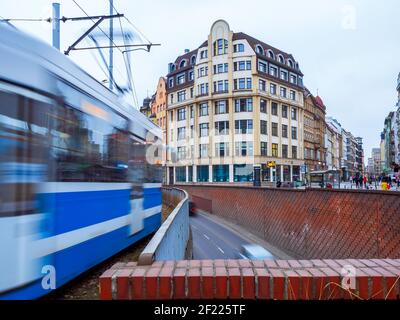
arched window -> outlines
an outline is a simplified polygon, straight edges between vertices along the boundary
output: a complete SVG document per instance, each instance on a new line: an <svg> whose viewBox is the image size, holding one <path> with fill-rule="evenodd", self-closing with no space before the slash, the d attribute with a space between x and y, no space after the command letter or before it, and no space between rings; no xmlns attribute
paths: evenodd
<svg viewBox="0 0 400 320"><path fill-rule="evenodd" d="M299 66L297 62L295 63L295 67L298 71L299 67Z"/></svg>
<svg viewBox="0 0 400 320"><path fill-rule="evenodd" d="M176 67L177 66L173 63L171 66L171 71L174 71Z"/></svg>
<svg viewBox="0 0 400 320"><path fill-rule="evenodd" d="M226 54L228 50L228 41L225 39L219 39L215 41L213 45L214 47L214 56L219 55Z"/></svg>
<svg viewBox="0 0 400 320"><path fill-rule="evenodd" d="M291 59L287 59L289 60L287 61L288 63L288 67L289 65L292 69L293 67L293 61Z"/></svg>
<svg viewBox="0 0 400 320"><path fill-rule="evenodd" d="M184 59L182 60L181 61L179 67L182 68L186 66L186 60Z"/></svg>
<svg viewBox="0 0 400 320"><path fill-rule="evenodd" d="M196 57L194 54L191 58L190 62L192 65L196 63Z"/></svg>
<svg viewBox="0 0 400 320"><path fill-rule="evenodd" d="M256 48L256 52L259 54L264 55L264 50L262 46L261 45L257 45Z"/></svg>
<svg viewBox="0 0 400 320"><path fill-rule="evenodd" d="M268 52L268 57L272 59L276 58L275 57L275 56L272 50L269 49Z"/></svg>
<svg viewBox="0 0 400 320"><path fill-rule="evenodd" d="M280 53L278 56L278 60L280 63L284 63L284 59L282 55Z"/></svg>

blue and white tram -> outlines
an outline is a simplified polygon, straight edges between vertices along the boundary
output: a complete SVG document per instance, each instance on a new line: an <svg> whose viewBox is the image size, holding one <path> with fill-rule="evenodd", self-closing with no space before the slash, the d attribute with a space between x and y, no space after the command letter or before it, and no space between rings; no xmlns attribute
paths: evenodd
<svg viewBox="0 0 400 320"><path fill-rule="evenodd" d="M151 161L157 154L162 135L161 131L139 112L119 101L118 97L52 47L9 26L0 23L0 293L0 299L26 299L37 298L64 284L90 268L158 229L161 222L161 168Z"/></svg>

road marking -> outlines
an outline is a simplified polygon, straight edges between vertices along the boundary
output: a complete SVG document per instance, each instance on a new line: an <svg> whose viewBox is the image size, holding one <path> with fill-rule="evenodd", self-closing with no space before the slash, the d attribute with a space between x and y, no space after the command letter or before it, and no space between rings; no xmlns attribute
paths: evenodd
<svg viewBox="0 0 400 320"><path fill-rule="evenodd" d="M192 228L197 230L198 228L193 225L191 225Z"/></svg>
<svg viewBox="0 0 400 320"><path fill-rule="evenodd" d="M208 240L210 240L210 237L209 237L205 234L202 235Z"/></svg>
<svg viewBox="0 0 400 320"><path fill-rule="evenodd" d="M217 245L218 250L223 254L224 254L224 251L218 246Z"/></svg>

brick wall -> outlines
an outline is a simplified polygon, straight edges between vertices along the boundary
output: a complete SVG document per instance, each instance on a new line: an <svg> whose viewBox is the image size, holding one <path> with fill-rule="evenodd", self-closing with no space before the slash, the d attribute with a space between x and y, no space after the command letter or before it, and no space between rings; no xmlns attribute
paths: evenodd
<svg viewBox="0 0 400 320"><path fill-rule="evenodd" d="M372 191L308 189L304 190L224 186L190 185L182 185L178 187L186 190L198 208L222 217L238 224L275 246L285 251L292 256L302 259L378 258L400 258L400 195L394 192Z"/></svg>
<svg viewBox="0 0 400 320"><path fill-rule="evenodd" d="M399 299L400 289L400 259L373 259L319 260L260 260L256 261L242 260L208 260L158 261L148 266L138 266L133 262L116 264L100 276L100 299L106 300L113 299L228 299L241 298L245 299L306 300L355 299ZM349 279L344 275L342 268L348 265L354 266L355 276Z"/></svg>

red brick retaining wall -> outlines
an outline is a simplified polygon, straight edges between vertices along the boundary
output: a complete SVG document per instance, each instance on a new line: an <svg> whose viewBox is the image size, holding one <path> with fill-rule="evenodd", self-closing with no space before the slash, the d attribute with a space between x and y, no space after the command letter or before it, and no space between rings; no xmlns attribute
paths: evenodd
<svg viewBox="0 0 400 320"><path fill-rule="evenodd" d="M241 298L246 299L307 300L352 299L398 299L400 292L400 259L380 259L364 260L348 259L346 260L262 260L257 261L241 260L218 260L158 261L149 266L138 266L134 263L118 263L104 273L100 278L100 298L104 300L115 299L229 299ZM347 279L342 270L345 265L352 265L355 269L354 282L346 282ZM353 289L347 289L342 282L355 284Z"/></svg>
<svg viewBox="0 0 400 320"><path fill-rule="evenodd" d="M349 258L400 258L400 194L386 191L370 191L309 189L303 190L205 185L179 185L178 187L187 190L196 207L236 223L275 246L285 251L290 255L301 259L328 258L334 259Z"/></svg>

